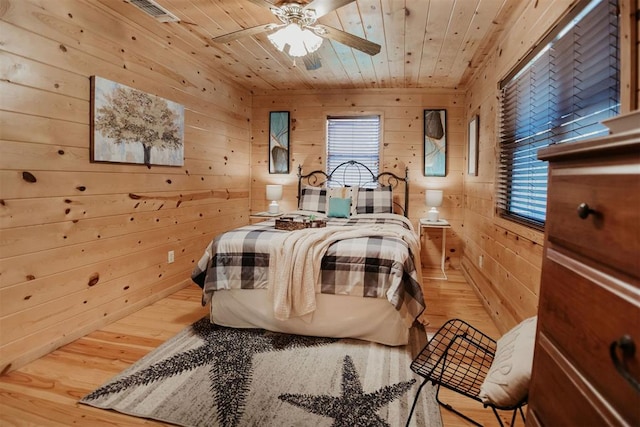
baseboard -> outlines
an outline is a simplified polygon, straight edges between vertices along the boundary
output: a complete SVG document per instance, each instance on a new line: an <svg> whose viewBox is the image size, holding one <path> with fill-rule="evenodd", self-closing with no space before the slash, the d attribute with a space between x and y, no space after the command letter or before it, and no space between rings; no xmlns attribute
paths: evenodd
<svg viewBox="0 0 640 427"><path fill-rule="evenodd" d="M500 314L500 310L494 307L491 300L491 296L486 294L488 291L497 297L497 296L492 290L493 288L490 281L484 279L482 274L471 261L468 257L463 256L460 270L461 270L466 281L471 287L482 303L485 309L498 328L501 333L503 333L509 330L509 326L505 324L504 319L501 319ZM495 300L499 302L499 297Z"/></svg>

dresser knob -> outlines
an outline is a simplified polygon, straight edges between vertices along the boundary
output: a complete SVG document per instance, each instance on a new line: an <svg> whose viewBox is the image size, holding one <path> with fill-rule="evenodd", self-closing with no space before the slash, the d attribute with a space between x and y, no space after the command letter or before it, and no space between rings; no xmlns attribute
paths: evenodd
<svg viewBox="0 0 640 427"><path fill-rule="evenodd" d="M587 203L582 203L578 206L577 211L578 215L581 219L585 219L591 214L595 214L596 212L595 210L591 209Z"/></svg>
<svg viewBox="0 0 640 427"><path fill-rule="evenodd" d="M636 391L640 392L640 382L631 375L626 366L626 360L634 357L636 348L634 341L629 335L624 335L617 340L612 342L610 346L610 356L614 365L618 372ZM618 348L622 356L622 361L618 357Z"/></svg>

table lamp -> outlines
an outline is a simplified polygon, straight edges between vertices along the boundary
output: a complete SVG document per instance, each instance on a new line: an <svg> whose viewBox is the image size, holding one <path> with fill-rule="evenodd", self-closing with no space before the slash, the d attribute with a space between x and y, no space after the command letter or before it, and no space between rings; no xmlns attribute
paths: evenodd
<svg viewBox="0 0 640 427"><path fill-rule="evenodd" d="M436 209L441 206L443 201L443 190L426 190L425 194L425 198L426 204L430 209L427 215L427 220L430 222L437 222L439 219L439 211Z"/></svg>
<svg viewBox="0 0 640 427"><path fill-rule="evenodd" d="M282 185L266 185L266 198L271 201L268 210L269 213L275 214L279 213L279 208L278 201L282 199L283 189Z"/></svg>

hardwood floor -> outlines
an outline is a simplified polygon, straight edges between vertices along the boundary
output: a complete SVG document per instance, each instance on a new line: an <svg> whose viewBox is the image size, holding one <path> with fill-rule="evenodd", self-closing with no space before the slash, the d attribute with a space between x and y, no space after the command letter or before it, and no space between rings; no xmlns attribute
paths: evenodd
<svg viewBox="0 0 640 427"><path fill-rule="evenodd" d="M448 280L440 280L426 279L426 277L436 277L438 273L423 269L424 284L427 289L425 293L425 300L427 307L423 316L428 322L425 328L429 336L433 335L448 319L459 318L469 323L495 339L498 339L501 335L497 327L488 314L474 290L466 281L461 272L454 270L447 270ZM483 407L480 403L461 395L442 388L439 395L441 400L485 426L495 426L499 425L491 409ZM446 409L441 408L444 427L461 427L472 426L474 425ZM510 413L500 414L505 426L510 425L511 421ZM525 426L519 417L514 424L518 426Z"/></svg>
<svg viewBox="0 0 640 427"><path fill-rule="evenodd" d="M193 285L110 325L73 342L17 370L0 377L0 426L67 426L71 425L110 426L159 425L164 424L97 409L76 403L80 398L143 356L193 322L206 315L207 310L200 305L200 289ZM425 280L428 291L426 296L427 308L427 333L433 333L447 320L454 317L462 318L491 336L500 337L498 329L487 314L478 298L459 272L448 270L449 280ZM492 412L468 398L443 390L440 398L486 425L498 425ZM445 427L468 426L472 425L454 414L441 410Z"/></svg>

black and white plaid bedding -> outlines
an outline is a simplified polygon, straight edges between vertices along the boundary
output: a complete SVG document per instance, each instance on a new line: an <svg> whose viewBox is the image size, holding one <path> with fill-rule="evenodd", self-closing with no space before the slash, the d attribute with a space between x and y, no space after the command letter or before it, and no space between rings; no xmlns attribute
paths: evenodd
<svg viewBox="0 0 640 427"><path fill-rule="evenodd" d="M393 195L391 186L385 186L378 188L360 188L358 192L356 209L358 214L379 213L389 213L393 212Z"/></svg>
<svg viewBox="0 0 640 427"><path fill-rule="evenodd" d="M301 195L299 205L299 209L306 211L325 213L326 211L327 190L323 188L308 186L304 186L301 191Z"/></svg>
<svg viewBox="0 0 640 427"><path fill-rule="evenodd" d="M330 246L322 260L320 282L316 286L316 292L328 294L348 295L388 299L410 324L424 310L420 271L417 271L409 245L401 238L381 236L377 237L360 237L337 241ZM268 287L269 253L269 242L276 234L292 232L275 229L275 219L246 226L219 235L211 242L192 273L192 280L203 289L203 303L209 302L213 291L227 289L263 289ZM369 226L376 224L392 225L405 229L412 229L405 217L393 214L375 214L371 215L358 215L347 219L337 218L327 218L327 226Z"/></svg>

